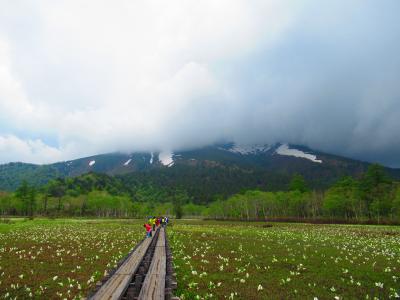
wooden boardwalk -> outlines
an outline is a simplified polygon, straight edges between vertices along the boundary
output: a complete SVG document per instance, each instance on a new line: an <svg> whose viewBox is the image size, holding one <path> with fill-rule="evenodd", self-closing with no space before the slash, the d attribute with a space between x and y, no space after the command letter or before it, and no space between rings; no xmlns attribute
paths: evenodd
<svg viewBox="0 0 400 300"><path fill-rule="evenodd" d="M100 288L90 299L93 300L129 299L152 300L164 300L166 297L165 293L166 283L167 264L166 251L166 240L164 228L158 228L158 234L153 234L153 238L145 238L135 250L118 269ZM138 289L138 297L133 297L128 290L129 286L139 278L145 278L142 285L137 285L140 291ZM148 270L146 274L143 274L143 264L147 264ZM152 255L151 263L149 258ZM158 238L152 242L154 238Z"/></svg>
<svg viewBox="0 0 400 300"><path fill-rule="evenodd" d="M165 300L165 290L166 268L166 261L165 238L165 229L160 227L160 232L155 251L149 270L146 276L140 293L138 299L141 300L145 300L149 299L156 300Z"/></svg>
<svg viewBox="0 0 400 300"><path fill-rule="evenodd" d="M91 299L93 300L120 299L125 291L131 280L134 274L137 270L152 240L146 237L138 247L131 255L121 266L114 274L97 292Z"/></svg>

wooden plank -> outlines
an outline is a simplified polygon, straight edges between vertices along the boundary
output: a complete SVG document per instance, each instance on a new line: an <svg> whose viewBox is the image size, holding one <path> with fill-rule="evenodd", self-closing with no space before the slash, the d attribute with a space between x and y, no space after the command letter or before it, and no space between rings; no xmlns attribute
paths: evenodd
<svg viewBox="0 0 400 300"><path fill-rule="evenodd" d="M109 279L97 292L91 299L94 300L116 300L121 298L132 278L134 274L138 268L149 246L152 239L147 237L130 256L120 267Z"/></svg>
<svg viewBox="0 0 400 300"><path fill-rule="evenodd" d="M159 235L154 254L150 267L143 283L141 291L139 295L138 300L165 300L165 288L166 266L165 236L165 229L161 227Z"/></svg>

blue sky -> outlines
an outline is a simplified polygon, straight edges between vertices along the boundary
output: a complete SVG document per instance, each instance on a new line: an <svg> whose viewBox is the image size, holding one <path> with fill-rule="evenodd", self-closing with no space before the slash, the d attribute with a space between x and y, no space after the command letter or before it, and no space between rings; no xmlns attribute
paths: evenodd
<svg viewBox="0 0 400 300"><path fill-rule="evenodd" d="M286 142L306 145L315 149L364 160L400 167L400 40L399 1L340 0L325 2L314 0L290 1L286 0L150 1L29 1L0 1L0 163L15 161L46 163L113 151L178 150L202 146L222 140L231 140L243 143L265 143Z"/></svg>

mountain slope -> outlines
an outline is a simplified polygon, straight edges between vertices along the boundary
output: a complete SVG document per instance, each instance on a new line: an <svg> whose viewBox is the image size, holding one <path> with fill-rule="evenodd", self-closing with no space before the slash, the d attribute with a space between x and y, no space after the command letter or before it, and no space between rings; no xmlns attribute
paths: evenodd
<svg viewBox="0 0 400 300"><path fill-rule="evenodd" d="M256 188L281 189L285 187L293 173L300 173L307 179L313 188L325 188L339 178L345 175L358 176L368 168L368 163L362 162L312 150L302 146L282 144L270 145L238 145L231 143L229 144L211 146L189 151L153 153L141 153L123 154L119 153L105 154L63 162L46 165L37 165L21 163L11 163L0 166L0 190L14 190L24 180L36 185L41 185L54 178L73 177L90 172L103 173L110 175L129 178L123 180L150 180L157 184L165 184L171 187L183 185L188 189L195 189L199 192L216 184L216 191L219 185L225 189L238 191L243 188ZM400 178L400 170L387 168L387 172L395 178Z"/></svg>

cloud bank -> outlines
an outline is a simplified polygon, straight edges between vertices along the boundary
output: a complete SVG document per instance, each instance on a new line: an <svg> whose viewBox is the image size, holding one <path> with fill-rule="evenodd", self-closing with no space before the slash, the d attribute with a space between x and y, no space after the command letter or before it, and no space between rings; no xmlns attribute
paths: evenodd
<svg viewBox="0 0 400 300"><path fill-rule="evenodd" d="M320 150L400 167L400 23L397 16L400 6L397 0L372 1L366 0L332 1L323 5L317 0L291 1L286 0L156 1L44 1L15 1L2 3L0 14L0 163L15 161L46 163L89 155L117 151L174 150L193 148L229 139L243 143L273 143L279 141L305 145Z"/></svg>

